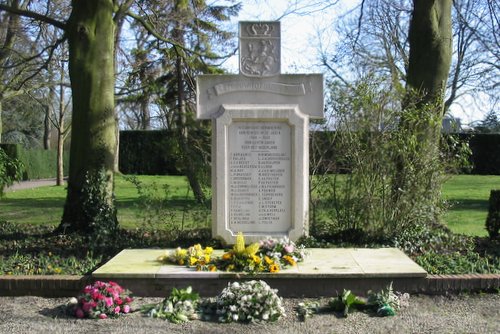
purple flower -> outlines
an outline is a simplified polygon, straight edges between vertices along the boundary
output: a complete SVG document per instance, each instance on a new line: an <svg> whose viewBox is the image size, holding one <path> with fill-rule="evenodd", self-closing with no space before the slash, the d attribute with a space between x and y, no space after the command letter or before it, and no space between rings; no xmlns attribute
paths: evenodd
<svg viewBox="0 0 500 334"><path fill-rule="evenodd" d="M81 308L77 308L75 313L76 317L82 319L80 318L84 318L85 315L83 310Z"/></svg>

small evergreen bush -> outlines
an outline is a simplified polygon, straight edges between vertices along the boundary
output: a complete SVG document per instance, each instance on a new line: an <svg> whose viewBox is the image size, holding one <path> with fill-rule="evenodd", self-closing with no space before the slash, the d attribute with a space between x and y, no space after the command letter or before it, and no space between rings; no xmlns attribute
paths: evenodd
<svg viewBox="0 0 500 334"><path fill-rule="evenodd" d="M490 194L489 203L489 208L488 215L486 221L486 229L488 232L490 238L493 239L499 236L500 224L500 190L491 190Z"/></svg>

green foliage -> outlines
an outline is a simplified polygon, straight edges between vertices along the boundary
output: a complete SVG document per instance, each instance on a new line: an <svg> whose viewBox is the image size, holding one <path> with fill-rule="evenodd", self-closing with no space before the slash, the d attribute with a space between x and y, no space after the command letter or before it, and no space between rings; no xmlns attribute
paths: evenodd
<svg viewBox="0 0 500 334"><path fill-rule="evenodd" d="M137 200L134 204L137 208L136 212L138 217L142 222L142 228L152 231L167 229L173 231L180 231L188 228L192 228L194 223L195 227L205 226L209 226L211 216L209 210L204 206L198 205L193 201L188 192L182 195L171 186L165 183L162 184L155 181L146 183L143 179L135 176L123 176L124 180L133 184L138 195ZM175 205L178 203L182 205Z"/></svg>
<svg viewBox="0 0 500 334"><path fill-rule="evenodd" d="M435 129L440 119L434 115L432 106L401 110L397 103L403 98L385 91L378 81L371 78L367 78L350 89L345 89L333 83L330 87L331 95L336 97L329 102L337 121L337 130L331 144L335 146L334 150L339 157L341 166L349 166L350 174L321 175L313 179L312 188L312 204L314 221L312 225L312 233L318 236L328 238L337 235L350 238L354 241L377 240L395 236L418 225L435 224L440 223L443 205L441 198L441 187L446 179L445 173L454 167L456 161L449 161L449 154L440 154L439 137L435 137L434 130L417 131L416 129ZM415 125L409 128L403 124L411 124ZM441 144L446 145L447 141L442 140Z"/></svg>
<svg viewBox="0 0 500 334"><path fill-rule="evenodd" d="M18 252L9 256L0 255L0 274L9 275L78 275L87 274L93 271L102 261L101 257L97 257L88 252L84 258L78 258L74 256L64 256L50 252L46 253L28 254Z"/></svg>
<svg viewBox="0 0 500 334"><path fill-rule="evenodd" d="M500 228L500 190L491 190L489 201L489 205L488 214L486 221L486 229L491 239L497 238L499 236Z"/></svg>
<svg viewBox="0 0 500 334"><path fill-rule="evenodd" d="M354 294L349 290L344 290L343 293L336 298L332 299L329 303L330 308L335 312L341 313L343 317L347 317L349 312L359 308L362 306L366 305L366 300L359 297Z"/></svg>
<svg viewBox="0 0 500 334"><path fill-rule="evenodd" d="M119 164L120 171L125 174L152 175L179 175L178 162L178 147L176 143L174 131L162 130L150 131L120 131Z"/></svg>
<svg viewBox="0 0 500 334"><path fill-rule="evenodd" d="M82 197L84 220L88 222L88 231L89 245L94 249L110 247L110 244L116 239L118 230L118 223L117 219L114 194L109 194L108 184L109 176L104 169L87 172L84 184L82 188Z"/></svg>
<svg viewBox="0 0 500 334"><path fill-rule="evenodd" d="M475 127L475 131L479 132L480 133L500 133L500 114L493 109L491 109L485 116L478 126Z"/></svg>
<svg viewBox="0 0 500 334"><path fill-rule="evenodd" d="M22 162L23 166L21 175L23 180L50 178L56 177L57 171L57 152L54 150L30 149L24 149L21 145L7 144L0 144L0 145L11 158L15 158ZM64 163L64 172L67 176L69 165L69 152L65 152L63 157Z"/></svg>
<svg viewBox="0 0 500 334"><path fill-rule="evenodd" d="M170 296L164 299L161 303L145 305L141 309L142 312L153 318L159 318L164 319L176 324L186 322L193 320L198 318L197 311L198 304L200 299L198 293L193 292L192 287L188 287L185 289L179 289L173 288Z"/></svg>
<svg viewBox="0 0 500 334"><path fill-rule="evenodd" d="M13 182L21 180L21 172L23 165L18 159L12 158L0 147L0 199L4 194L4 188L13 184Z"/></svg>
<svg viewBox="0 0 500 334"><path fill-rule="evenodd" d="M368 291L368 298L363 298L355 295L349 290L344 290L342 294L330 300L328 304L331 310L335 312L340 313L343 317L347 317L349 313L355 310L368 312L382 317L395 315L398 310L403 306L407 306L409 297L409 294L397 294L393 291L392 282L385 288L378 292Z"/></svg>
<svg viewBox="0 0 500 334"><path fill-rule="evenodd" d="M443 275L448 274L459 274L482 273L500 273L500 263L497 257L482 256L478 253L469 249L468 251L462 252L456 251L448 253L433 251L419 255L413 259L430 274L439 274Z"/></svg>
<svg viewBox="0 0 500 334"><path fill-rule="evenodd" d="M373 292L369 291L366 306L377 312L375 313L380 316L391 316L395 315L400 306L400 298L394 293L391 282L387 288L383 289L379 292Z"/></svg>
<svg viewBox="0 0 500 334"><path fill-rule="evenodd" d="M298 317L300 321L306 321L306 319L313 317L313 315L318 313L320 312L322 308L320 306L319 302L315 301L310 301L312 302L302 302L298 304L295 310Z"/></svg>
<svg viewBox="0 0 500 334"><path fill-rule="evenodd" d="M490 175L500 175L500 133L484 133L484 134L460 135L463 141L468 141L472 154L470 158L472 167L471 173L475 174Z"/></svg>

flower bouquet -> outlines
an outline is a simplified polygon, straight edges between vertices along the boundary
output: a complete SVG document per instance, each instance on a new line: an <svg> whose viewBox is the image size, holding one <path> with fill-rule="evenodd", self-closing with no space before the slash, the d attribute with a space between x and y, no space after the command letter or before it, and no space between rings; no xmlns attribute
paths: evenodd
<svg viewBox="0 0 500 334"><path fill-rule="evenodd" d="M74 307L74 315L78 318L92 318L105 319L109 317L116 317L121 314L125 314L131 312L131 307L130 305L133 300L129 291L124 289L116 283L111 281L107 283L106 282L96 281L94 284L86 286L78 297L76 305Z"/></svg>
<svg viewBox="0 0 500 334"><path fill-rule="evenodd" d="M216 299L216 311L219 322L270 322L278 320L285 315L285 311L282 305L282 298L277 295L277 290L271 289L267 283L263 281L253 280L241 283L235 282L228 285Z"/></svg>

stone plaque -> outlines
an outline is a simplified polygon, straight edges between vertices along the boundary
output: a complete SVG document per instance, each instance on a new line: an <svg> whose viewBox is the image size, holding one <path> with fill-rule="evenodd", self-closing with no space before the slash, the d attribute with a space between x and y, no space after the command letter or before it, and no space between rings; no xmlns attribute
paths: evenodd
<svg viewBox="0 0 500 334"><path fill-rule="evenodd" d="M273 22L240 22L240 73L246 76L255 77L266 77L280 74L280 23L275 21Z"/></svg>
<svg viewBox="0 0 500 334"><path fill-rule="evenodd" d="M248 232L257 231L273 234L286 234L290 228L291 216L291 136L290 125L283 122L237 122L232 123L228 128L229 148L228 152L229 214L229 228L234 231Z"/></svg>

